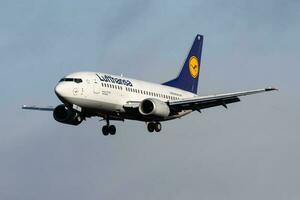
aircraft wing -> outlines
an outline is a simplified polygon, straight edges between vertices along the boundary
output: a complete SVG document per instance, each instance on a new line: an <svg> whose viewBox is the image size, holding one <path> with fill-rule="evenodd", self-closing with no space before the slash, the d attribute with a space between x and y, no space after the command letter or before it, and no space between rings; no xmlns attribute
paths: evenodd
<svg viewBox="0 0 300 200"><path fill-rule="evenodd" d="M218 106L223 106L227 109L227 104L238 102L240 101L240 96L252 95L253 94L276 90L278 89L274 88L270 87L270 88L259 89L232 93L223 94L206 96L200 97L195 97L186 99L182 99L173 101L170 101L169 104L170 108L174 111L191 110L196 110L200 112L202 108L203 109Z"/></svg>
<svg viewBox="0 0 300 200"><path fill-rule="evenodd" d="M53 111L54 109L54 107L50 106L44 107L40 107L35 105L31 106L24 105L23 104L22 109L31 110L47 111Z"/></svg>

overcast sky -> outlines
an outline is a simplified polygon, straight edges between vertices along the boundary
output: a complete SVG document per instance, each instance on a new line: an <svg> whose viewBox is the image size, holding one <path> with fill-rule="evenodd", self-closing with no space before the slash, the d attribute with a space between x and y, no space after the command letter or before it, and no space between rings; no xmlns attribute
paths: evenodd
<svg viewBox="0 0 300 200"><path fill-rule="evenodd" d="M276 199L300 199L300 96L299 92L300 34L300 0L209 1L195 0L179 1L144 0L120 1L22 0L4 1L0 2L0 59L1 77L0 186L0 199L41 199L45 200L62 199L126 199L203 199L208 200L231 199ZM281 91L242 98L242 102L229 106L228 110L221 107L205 110L202 114L194 113L179 120L163 123L163 131L159 134L148 134L144 123L128 121L124 123L117 122L117 136L104 137L100 131L103 123L94 118L76 127L59 124L53 118L51 112L21 111L21 104L56 105L60 103L53 91L59 79L69 73L77 71L97 71L117 74L157 82L166 81L175 78L197 32L204 35L204 43L199 88L199 95L228 92L272 86L278 87Z"/></svg>

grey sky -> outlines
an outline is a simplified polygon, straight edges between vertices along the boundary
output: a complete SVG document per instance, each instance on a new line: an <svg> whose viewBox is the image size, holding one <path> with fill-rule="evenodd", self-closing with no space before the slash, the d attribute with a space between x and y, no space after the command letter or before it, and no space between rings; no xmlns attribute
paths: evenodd
<svg viewBox="0 0 300 200"><path fill-rule="evenodd" d="M300 141L299 68L300 2L295 0L237 1L141 1L71 1L18 0L0 2L0 43L1 91L0 176L0 199L9 199L171 199L300 199ZM102 137L98 119L92 119L77 127L65 126L54 121L50 112L26 112L19 109L22 104L55 105L60 104L53 92L54 86L62 76L75 71L103 71L156 82L163 82L176 76L196 33L204 34L203 56L199 87L201 95L250 89L272 85L280 87L280 92L243 98L241 103L229 106L228 110L217 108L206 110L201 114L196 113L179 120L163 123L163 134L155 135L147 133L144 124L136 122L116 123L119 132L113 137Z"/></svg>

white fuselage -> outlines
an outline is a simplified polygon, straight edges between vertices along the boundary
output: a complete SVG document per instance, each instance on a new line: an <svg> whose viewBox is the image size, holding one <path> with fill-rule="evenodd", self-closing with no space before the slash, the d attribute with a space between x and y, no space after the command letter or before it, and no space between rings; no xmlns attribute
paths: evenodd
<svg viewBox="0 0 300 200"><path fill-rule="evenodd" d="M174 100L189 98L197 96L197 95L186 91L175 88L154 83L137 80L108 74L91 72L79 72L68 75L58 83L55 89L57 95L65 104L74 105L87 109L93 110L100 116L106 113L125 113L124 106L140 102L148 98L154 98L166 102ZM80 80L75 82L74 80Z"/></svg>

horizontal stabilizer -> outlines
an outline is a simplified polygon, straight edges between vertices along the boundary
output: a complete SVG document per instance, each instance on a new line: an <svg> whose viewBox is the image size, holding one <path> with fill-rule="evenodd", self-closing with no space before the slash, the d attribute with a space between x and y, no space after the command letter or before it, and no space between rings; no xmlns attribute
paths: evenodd
<svg viewBox="0 0 300 200"><path fill-rule="evenodd" d="M53 111L54 109L55 108L51 106L45 107L40 107L35 105L31 106L24 105L23 104L22 109L31 110L47 111Z"/></svg>

